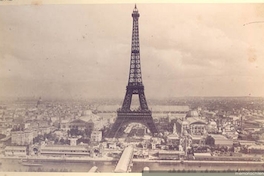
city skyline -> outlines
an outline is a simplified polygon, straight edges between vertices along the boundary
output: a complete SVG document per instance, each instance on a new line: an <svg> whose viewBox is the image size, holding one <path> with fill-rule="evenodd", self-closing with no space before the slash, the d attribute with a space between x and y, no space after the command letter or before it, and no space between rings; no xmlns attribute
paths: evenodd
<svg viewBox="0 0 264 176"><path fill-rule="evenodd" d="M0 17L1 28L0 59L0 79L2 83L0 87L0 96L18 97L23 96L35 97L76 98L84 97L91 98L123 98L127 82L130 57L132 20L131 14L134 4L115 4L107 5L103 4L97 5L61 5L1 6ZM147 99L186 96L264 96L264 92L259 88L264 86L263 77L264 64L263 53L261 45L264 23L251 23L261 21L264 17L262 4L139 4L137 6L141 15L139 21L140 46L143 82Z"/></svg>

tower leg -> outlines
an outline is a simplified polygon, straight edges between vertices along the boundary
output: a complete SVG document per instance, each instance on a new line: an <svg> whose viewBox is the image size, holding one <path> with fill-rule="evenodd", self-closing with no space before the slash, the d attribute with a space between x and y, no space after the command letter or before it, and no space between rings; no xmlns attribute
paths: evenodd
<svg viewBox="0 0 264 176"><path fill-rule="evenodd" d="M133 91L129 89L127 89L125 97L123 102L122 109L123 110L129 110L130 108L132 99Z"/></svg>
<svg viewBox="0 0 264 176"><path fill-rule="evenodd" d="M111 129L107 137L111 138L115 138L118 132L122 126L122 122L123 120L119 118L117 118L117 119L111 128Z"/></svg>
<svg viewBox="0 0 264 176"><path fill-rule="evenodd" d="M143 90L139 90L139 96L140 106L142 109L143 110L148 110L148 107L144 92Z"/></svg>

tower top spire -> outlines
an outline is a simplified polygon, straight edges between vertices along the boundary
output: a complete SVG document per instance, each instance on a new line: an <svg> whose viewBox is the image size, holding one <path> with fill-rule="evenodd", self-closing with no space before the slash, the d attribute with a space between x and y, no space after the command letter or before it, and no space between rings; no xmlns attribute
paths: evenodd
<svg viewBox="0 0 264 176"><path fill-rule="evenodd" d="M139 17L139 13L136 5L135 3L135 6L133 10L132 16L134 19L134 17L138 18Z"/></svg>

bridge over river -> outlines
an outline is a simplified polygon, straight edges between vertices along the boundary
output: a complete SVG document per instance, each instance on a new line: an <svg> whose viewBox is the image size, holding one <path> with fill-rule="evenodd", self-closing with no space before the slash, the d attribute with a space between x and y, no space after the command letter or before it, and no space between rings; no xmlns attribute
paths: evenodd
<svg viewBox="0 0 264 176"><path fill-rule="evenodd" d="M134 150L133 146L129 145L131 146L126 147L123 152L121 156L119 161L118 162L114 171L116 173L122 173L131 172L131 166L133 165L132 160L133 160Z"/></svg>

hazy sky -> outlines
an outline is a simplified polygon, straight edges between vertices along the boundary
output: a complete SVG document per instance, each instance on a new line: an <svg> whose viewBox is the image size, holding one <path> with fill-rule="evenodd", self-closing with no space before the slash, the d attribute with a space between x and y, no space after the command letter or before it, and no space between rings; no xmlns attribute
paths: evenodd
<svg viewBox="0 0 264 176"><path fill-rule="evenodd" d="M135 4L102 4L100 5L35 5L13 6L0 6L0 96L30 96L77 98L84 97L91 98L102 97L109 98L113 97L124 98L128 77L131 45L132 25L132 19L131 14ZM140 13L139 24L140 46L143 82L147 99L154 98L166 98L172 96L264 96L264 5L254 4L137 4Z"/></svg>

